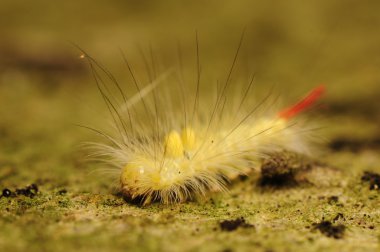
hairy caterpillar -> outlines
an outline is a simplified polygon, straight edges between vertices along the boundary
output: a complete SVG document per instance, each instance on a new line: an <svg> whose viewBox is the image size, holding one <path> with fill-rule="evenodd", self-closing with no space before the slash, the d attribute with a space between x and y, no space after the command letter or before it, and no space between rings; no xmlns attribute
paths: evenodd
<svg viewBox="0 0 380 252"><path fill-rule="evenodd" d="M93 154L109 164L117 168L123 194L132 199L139 199L144 205L158 200L165 204L185 201L194 197L205 195L207 191L226 191L226 182L241 174L246 174L257 167L261 158L272 152L284 149L301 153L307 153L310 145L299 133L305 130L305 125L293 119L296 115L313 106L324 92L324 87L320 86L316 88L302 100L290 107L279 111L271 112L272 99L271 92L259 101L249 96L254 78L253 76L246 87L236 83L232 86L231 75L240 49L240 43L224 85L217 85L218 90L216 96L202 97L200 93L199 76L199 57L197 66L198 76L195 92L191 92L178 71L172 71L151 79L149 84L141 88L127 60L126 63L137 91L134 96L127 98L122 88L112 75L89 56L84 54L89 62L101 94L113 118L114 131L110 133L95 131L107 139L108 143L94 143L96 150ZM105 75L119 93L119 100L110 92L101 73Z"/></svg>

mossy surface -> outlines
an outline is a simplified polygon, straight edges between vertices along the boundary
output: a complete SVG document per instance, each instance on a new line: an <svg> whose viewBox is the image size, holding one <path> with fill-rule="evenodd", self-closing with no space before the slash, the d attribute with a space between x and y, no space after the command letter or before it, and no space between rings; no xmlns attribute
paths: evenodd
<svg viewBox="0 0 380 252"><path fill-rule="evenodd" d="M141 1L141 5L129 2L117 1L102 4L85 1L60 8L47 1L39 1L30 6L25 3L5 0L0 11L0 27L8 29L1 35L0 53L0 190L9 189L14 195L0 197L0 251L269 251L378 251L380 247L380 190L361 178L365 171L380 173L379 139L380 135L380 79L378 74L380 47L378 3L348 1L342 6L341 1L317 1L306 4L302 1L290 1L285 5L272 6L257 2L239 1L223 5L218 1L186 3ZM238 179L229 185L230 193L211 193L207 198L180 204L167 206L156 203L144 207L126 202L118 193L117 183L102 174L103 165L85 160L89 152L80 146L82 142L99 140L91 132L75 125L104 125L107 112L86 65L79 58L80 53L67 40L80 45L111 70L122 82L126 80L126 70L117 47L122 47L136 64L136 76L143 79L146 74L139 50L153 44L154 56L163 71L169 67L171 59L177 59L177 45L181 44L184 59L189 59L184 70L195 73L195 29L198 29L202 70L206 79L216 76L225 79L239 36L245 25L247 35L241 61L248 64L239 65L240 69L250 68L257 73L257 88L264 90L276 83L285 101L292 101L320 82L325 82L328 90L323 107L310 115L325 128L316 135L330 140L321 143L321 151L314 154L314 160L326 167L308 172L305 181L283 187L261 186L258 173L243 179ZM38 192L33 195L15 192L32 184L38 185ZM238 225L231 230L222 227L225 222Z"/></svg>

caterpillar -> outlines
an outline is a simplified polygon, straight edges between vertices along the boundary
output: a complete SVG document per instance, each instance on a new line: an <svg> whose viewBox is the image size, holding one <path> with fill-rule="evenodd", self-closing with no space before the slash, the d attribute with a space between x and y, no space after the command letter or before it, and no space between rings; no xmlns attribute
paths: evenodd
<svg viewBox="0 0 380 252"><path fill-rule="evenodd" d="M258 100L250 96L254 80L254 75L245 86L233 82L231 76L239 52L238 48L226 80L223 85L217 84L217 91L215 96L201 96L199 80L199 61L197 66L198 74L196 89L191 92L178 71L168 71L152 80L149 84L142 88L127 59L126 63L137 91L135 95L127 98L121 86L110 73L87 54L84 54L89 61L99 89L113 119L113 129L108 132L94 130L106 139L106 143L93 143L94 150L93 155L99 157L108 164L116 168L123 195L132 200L139 200L144 205L157 201L166 204L182 202L201 196L205 196L209 191L227 191L226 183L242 174L247 174L258 167L262 158L273 152L284 149L300 153L309 153L310 144L306 137L301 136L301 132L307 132L307 126L295 118L303 112L313 107L325 91L325 87L321 85L312 90L309 94L294 105L278 111L272 109L275 100L270 92L262 99ZM111 92L100 72L104 73L119 93L119 102Z"/></svg>

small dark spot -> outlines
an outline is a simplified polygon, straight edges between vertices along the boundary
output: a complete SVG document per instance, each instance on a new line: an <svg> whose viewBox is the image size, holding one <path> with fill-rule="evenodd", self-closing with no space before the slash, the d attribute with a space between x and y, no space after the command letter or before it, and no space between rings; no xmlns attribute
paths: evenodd
<svg viewBox="0 0 380 252"><path fill-rule="evenodd" d="M17 196L18 195L23 195L27 197L33 198L37 194L39 190L38 191L38 186L36 184L32 184L24 188L17 188L15 192Z"/></svg>
<svg viewBox="0 0 380 252"><path fill-rule="evenodd" d="M11 190L7 189L9 188L4 188L6 189L3 189L2 194L3 197L10 197L12 193Z"/></svg>
<svg viewBox="0 0 380 252"><path fill-rule="evenodd" d="M376 226L372 225L367 228L371 229L374 229L375 227Z"/></svg>
<svg viewBox="0 0 380 252"><path fill-rule="evenodd" d="M313 228L314 230L318 230L323 234L328 237L333 237L331 238L339 239L343 238L346 227L345 226L340 224L338 225L334 225L329 221L323 221L319 223L313 223Z"/></svg>
<svg viewBox="0 0 380 252"><path fill-rule="evenodd" d="M241 181L245 181L249 178L247 177L249 176L242 174L238 176L238 179Z"/></svg>
<svg viewBox="0 0 380 252"><path fill-rule="evenodd" d="M331 196L329 197L328 197L327 201L329 204L333 204L338 202L339 201L339 197L337 196Z"/></svg>
<svg viewBox="0 0 380 252"><path fill-rule="evenodd" d="M36 193L39 191L38 186L35 184L30 184L32 185L28 186L29 190L34 191Z"/></svg>
<svg viewBox="0 0 380 252"><path fill-rule="evenodd" d="M241 217L234 220L225 220L221 222L219 224L222 231L226 231L230 232L235 230L240 227L245 228L253 228L255 227L251 224L247 223L243 217Z"/></svg>
<svg viewBox="0 0 380 252"><path fill-rule="evenodd" d="M64 195L68 192L67 191L66 189L62 189L58 191L58 194L60 195Z"/></svg>
<svg viewBox="0 0 380 252"><path fill-rule="evenodd" d="M380 190L380 174L368 171L365 171L361 178L362 181L365 182L369 182L370 184L370 190Z"/></svg>
<svg viewBox="0 0 380 252"><path fill-rule="evenodd" d="M345 220L344 215L342 213L338 213L333 219L334 222L340 219L341 219Z"/></svg>

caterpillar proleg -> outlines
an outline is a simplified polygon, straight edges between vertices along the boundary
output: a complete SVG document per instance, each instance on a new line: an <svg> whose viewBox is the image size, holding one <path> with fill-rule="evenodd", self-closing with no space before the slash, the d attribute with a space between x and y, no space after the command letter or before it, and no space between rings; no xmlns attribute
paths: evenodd
<svg viewBox="0 0 380 252"><path fill-rule="evenodd" d="M284 149L300 153L308 153L310 143L299 134L306 129L294 118L302 112L312 107L324 92L322 85L314 89L303 99L289 108L272 112L273 101L271 92L260 101L250 96L254 76L246 87L232 82L230 75L234 67L239 50L237 51L226 81L222 85L218 85L217 95L204 97L200 95L199 79L194 93L189 91L189 87L185 85L178 71L169 71L153 80L142 89L136 79L128 62L126 62L137 91L133 97L127 99L119 84L110 74L87 55L100 91L113 118L114 131L109 133L99 132L109 143L95 143L97 151L93 154L99 156L109 164L117 168L122 192L128 198L141 200L144 205L154 201L159 201L165 204L180 202L204 195L209 191L226 191L226 182L233 179L238 175L248 173L259 166L261 158L272 152ZM121 101L117 101L109 92L98 72L100 68L120 92Z"/></svg>

